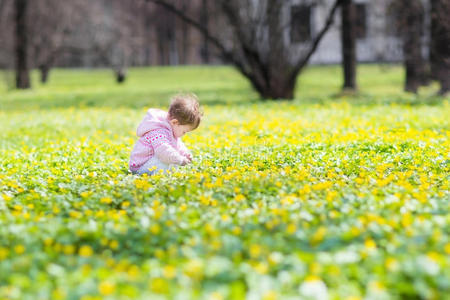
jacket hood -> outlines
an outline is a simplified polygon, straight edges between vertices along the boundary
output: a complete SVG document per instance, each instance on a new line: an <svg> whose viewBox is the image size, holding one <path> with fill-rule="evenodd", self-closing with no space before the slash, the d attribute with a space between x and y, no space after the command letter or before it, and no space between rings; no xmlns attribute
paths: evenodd
<svg viewBox="0 0 450 300"><path fill-rule="evenodd" d="M152 108L147 111L147 113L143 120L139 125L137 129L137 136L141 137L151 130L157 129L164 128L168 130L172 133L172 127L167 118L168 113L164 111L159 109L154 109Z"/></svg>

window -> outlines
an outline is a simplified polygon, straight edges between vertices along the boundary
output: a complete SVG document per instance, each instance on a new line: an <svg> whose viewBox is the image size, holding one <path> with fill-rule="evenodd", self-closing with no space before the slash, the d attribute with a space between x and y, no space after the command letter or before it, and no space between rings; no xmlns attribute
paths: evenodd
<svg viewBox="0 0 450 300"><path fill-rule="evenodd" d="M296 5L291 7L291 20L290 37L291 43L298 43L305 42L311 40L311 6L301 5Z"/></svg>
<svg viewBox="0 0 450 300"><path fill-rule="evenodd" d="M356 38L360 39L364 39L366 37L367 33L367 23L366 4L357 4L355 5L356 15L356 26L355 30Z"/></svg>

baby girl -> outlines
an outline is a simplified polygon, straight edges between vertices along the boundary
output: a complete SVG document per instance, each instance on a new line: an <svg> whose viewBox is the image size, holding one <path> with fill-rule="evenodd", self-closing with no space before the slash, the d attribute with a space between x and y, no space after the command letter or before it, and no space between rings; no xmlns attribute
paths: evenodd
<svg viewBox="0 0 450 300"><path fill-rule="evenodd" d="M186 165L192 161L192 156L183 143L180 138L186 133L195 129L199 126L202 115L197 97L191 94L181 94L173 97L168 112L157 109L149 109L146 116L137 128L137 135L139 139L135 145L130 158L129 166L131 173L140 174L146 173L151 175L161 170L167 170L177 165Z"/></svg>

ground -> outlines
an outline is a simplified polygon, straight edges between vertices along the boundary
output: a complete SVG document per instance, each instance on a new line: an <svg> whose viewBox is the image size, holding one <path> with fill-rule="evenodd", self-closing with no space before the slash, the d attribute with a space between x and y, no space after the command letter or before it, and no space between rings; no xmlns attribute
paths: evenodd
<svg viewBox="0 0 450 300"><path fill-rule="evenodd" d="M0 89L0 299L156 299L160 298L241 299L296 299L300 296L313 299L444 299L450 292L449 186L450 106L448 99L433 97L437 86L425 87L418 96L401 93L402 69L395 66L368 65L359 69L360 94L339 96L340 68L333 66L309 68L300 78L295 101L261 102L245 80L229 67L196 67L132 69L124 86L114 85L113 74L107 71L55 70L47 87L37 84L32 91L8 91L3 84ZM205 117L200 127L182 138L194 154L194 164L169 175L142 177L131 175L127 170L128 157L135 140L135 129L149 107L166 107L169 95L179 91L192 91L198 94L204 107Z"/></svg>

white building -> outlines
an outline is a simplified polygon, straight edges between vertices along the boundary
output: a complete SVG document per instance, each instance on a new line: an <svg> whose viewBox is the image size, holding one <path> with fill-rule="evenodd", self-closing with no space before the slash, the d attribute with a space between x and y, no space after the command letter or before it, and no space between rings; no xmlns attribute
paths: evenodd
<svg viewBox="0 0 450 300"><path fill-rule="evenodd" d="M391 0L354 0L356 5L357 19L357 60L360 62L392 62L401 61L402 57L402 42L395 28L394 22L390 7ZM290 5L286 5L285 12L286 19L291 21L286 34L286 42L293 44L298 44L299 48L304 47L321 29L335 0L288 0ZM333 25L323 38L318 48L311 58L310 63L321 64L337 63L341 62L341 45L340 32L341 20L340 11L338 10L335 16ZM426 25L429 19L426 17L424 21ZM425 9L427 3L424 1Z"/></svg>

